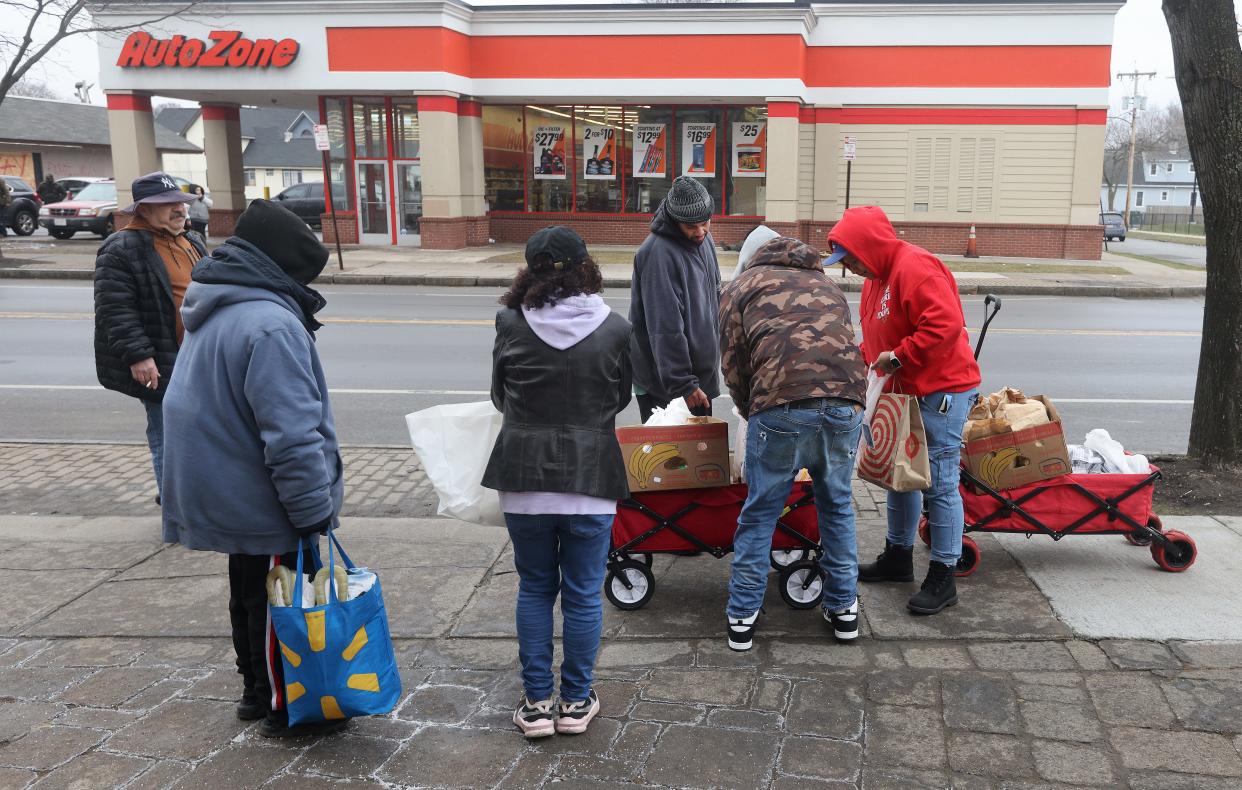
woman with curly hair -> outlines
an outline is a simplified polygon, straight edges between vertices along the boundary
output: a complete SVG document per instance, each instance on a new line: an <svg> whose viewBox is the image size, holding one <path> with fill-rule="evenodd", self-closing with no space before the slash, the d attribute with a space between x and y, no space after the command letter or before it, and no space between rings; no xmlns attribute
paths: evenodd
<svg viewBox="0 0 1242 790"><path fill-rule="evenodd" d="M610 311L600 296L602 276L580 236L568 227L554 225L534 233L525 248L526 267L518 272L497 313L491 396L504 421L482 482L498 492L512 542L519 579L516 620L524 693L512 719L527 738L583 733L600 708L591 683L602 630L601 590L617 501L629 495L623 459L615 434L615 417L631 400L630 324ZM553 607L559 591L563 618L563 652L559 704L554 696L553 655Z"/></svg>

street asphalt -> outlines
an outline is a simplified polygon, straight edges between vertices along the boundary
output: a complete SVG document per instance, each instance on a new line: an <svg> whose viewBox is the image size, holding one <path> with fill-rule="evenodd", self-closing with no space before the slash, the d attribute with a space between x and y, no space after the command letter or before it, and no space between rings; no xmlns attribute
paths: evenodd
<svg viewBox="0 0 1242 790"><path fill-rule="evenodd" d="M1206 266L1206 246L1130 237L1125 242L1109 242L1109 248L1112 253L1141 255L1177 263L1200 266Z"/></svg>
<svg viewBox="0 0 1242 790"><path fill-rule="evenodd" d="M1050 397L1059 407L1071 444L1096 427L1106 428L1128 448L1145 453L1184 452L1188 435L1202 317L1201 299L1152 300L1005 296L1003 309L990 330L981 357L985 392L1009 386ZM494 312L500 289L327 285L322 290L328 301L318 339L343 443L357 445L408 445L403 415L438 403L476 401L488 397ZM0 440L133 441L143 435L143 411L129 399L97 388L91 345L92 294L89 283L7 280L0 283L0 407L7 418L0 422ZM983 319L983 297L964 296L968 324L976 330ZM604 294L615 311L628 312L628 291L611 289ZM715 403L716 416L732 419L729 401L724 397ZM638 421L633 404L620 418L621 423ZM849 294L850 303L856 311L858 295Z"/></svg>

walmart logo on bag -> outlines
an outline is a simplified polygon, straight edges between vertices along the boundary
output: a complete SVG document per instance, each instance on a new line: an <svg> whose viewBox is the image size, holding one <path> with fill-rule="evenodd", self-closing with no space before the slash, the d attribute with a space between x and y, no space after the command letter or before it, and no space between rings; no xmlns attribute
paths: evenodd
<svg viewBox="0 0 1242 790"><path fill-rule="evenodd" d="M304 612L306 627L307 647L311 652L320 653L326 649L325 610ZM349 673L346 682L347 687L359 691L377 693L381 691L378 673ZM349 645L341 652L341 660L351 663L369 641L364 625L358 629ZM320 696L320 706L324 720L342 719L346 717L334 696ZM286 677L287 702L291 706L306 694L306 686L297 680L295 671L292 677ZM302 656L278 639L279 648L288 666L296 670L302 666Z"/></svg>

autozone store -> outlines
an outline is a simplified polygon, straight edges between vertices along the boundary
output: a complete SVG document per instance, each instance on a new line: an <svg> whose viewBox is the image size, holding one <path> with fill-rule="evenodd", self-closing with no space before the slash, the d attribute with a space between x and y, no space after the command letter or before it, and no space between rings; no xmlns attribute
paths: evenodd
<svg viewBox="0 0 1242 790"><path fill-rule="evenodd" d="M848 202L883 206L905 238L940 252L962 253L972 224L984 255L1099 258L1098 181L1102 166L1113 20L1121 2L831 3L471 7L457 2L349 0L323 6L260 1L208 4L121 41L102 40L100 50L118 181L156 168L150 107L152 94L202 103L214 226L226 233L244 206L238 106L317 106L329 131L328 171L343 241L450 249L496 241L521 242L538 226L569 223L593 243L637 243L674 177L686 173L703 180L716 201L715 237L734 243L760 222L820 244L848 201L844 141L853 139L857 156L849 167ZM125 18L105 11L106 22Z"/></svg>

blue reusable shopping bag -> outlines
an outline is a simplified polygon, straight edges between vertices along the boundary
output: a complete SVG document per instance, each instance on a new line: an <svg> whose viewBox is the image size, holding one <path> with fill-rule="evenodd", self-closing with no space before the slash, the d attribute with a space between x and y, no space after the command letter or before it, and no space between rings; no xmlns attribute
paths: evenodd
<svg viewBox="0 0 1242 790"><path fill-rule="evenodd" d="M303 582L303 547L299 544L293 606L268 606L282 657L289 724L293 725L391 712L401 696L401 687L378 576L370 589L347 601L337 601L335 578L330 578L326 605L301 608ZM333 530L329 530L329 568L333 562L333 547L340 552L342 562L351 578L372 572L355 567L338 542Z"/></svg>

